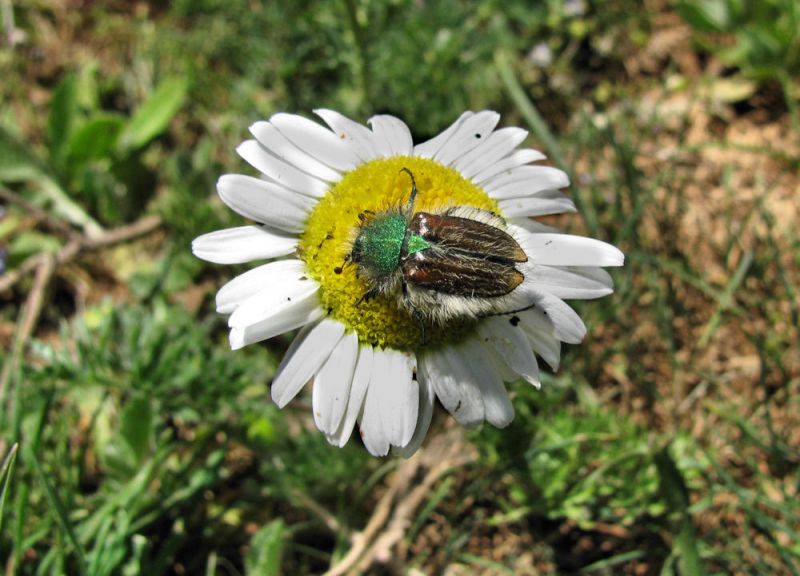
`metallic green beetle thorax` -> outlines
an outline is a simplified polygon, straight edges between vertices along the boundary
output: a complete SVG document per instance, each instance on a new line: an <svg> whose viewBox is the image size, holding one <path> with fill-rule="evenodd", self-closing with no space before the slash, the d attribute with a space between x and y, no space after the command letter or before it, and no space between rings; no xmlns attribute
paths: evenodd
<svg viewBox="0 0 800 576"><path fill-rule="evenodd" d="M355 242L353 252L353 260L357 262L376 277L386 277L395 271L399 265L403 243L407 227L406 218L401 214L387 214L376 218L362 228Z"/></svg>

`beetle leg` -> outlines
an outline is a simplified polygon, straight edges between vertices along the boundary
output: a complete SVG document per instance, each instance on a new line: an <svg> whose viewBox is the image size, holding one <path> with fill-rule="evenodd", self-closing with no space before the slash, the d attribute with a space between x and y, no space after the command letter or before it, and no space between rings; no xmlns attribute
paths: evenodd
<svg viewBox="0 0 800 576"><path fill-rule="evenodd" d="M358 305L365 301L368 301L374 298L380 294L381 290L380 286L376 286L369 289L356 301L356 305Z"/></svg>

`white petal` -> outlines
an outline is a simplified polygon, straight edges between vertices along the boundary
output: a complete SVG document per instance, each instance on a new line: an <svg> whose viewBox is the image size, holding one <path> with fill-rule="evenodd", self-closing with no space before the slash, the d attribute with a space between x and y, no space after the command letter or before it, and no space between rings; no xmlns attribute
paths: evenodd
<svg viewBox="0 0 800 576"><path fill-rule="evenodd" d="M568 197L559 190L554 188L534 189L542 183L522 180L505 185L502 187L491 191L488 195L497 200L508 200L533 197L546 199L565 198Z"/></svg>
<svg viewBox="0 0 800 576"><path fill-rule="evenodd" d="M528 132L520 128L509 127L501 129L492 133L476 147L455 161L453 167L465 177L470 178L481 171L491 166L506 156L520 144L527 136Z"/></svg>
<svg viewBox="0 0 800 576"><path fill-rule="evenodd" d="M329 318L324 318L318 323L305 326L292 343L274 377L271 389L272 400L282 409L293 398L311 378L328 358L340 340L344 332L345 328L343 324Z"/></svg>
<svg viewBox="0 0 800 576"><path fill-rule="evenodd" d="M505 216L510 218L524 216L532 217L552 214L569 213L577 212L574 203L568 198L549 199L533 197L515 198L502 200L498 203L502 212Z"/></svg>
<svg viewBox="0 0 800 576"><path fill-rule="evenodd" d="M384 156L407 155L411 155L413 151L413 143L411 134L406 124L397 118L389 115L375 115L369 121L375 135L375 140L379 142Z"/></svg>
<svg viewBox="0 0 800 576"><path fill-rule="evenodd" d="M521 326L535 352L540 355L545 362L555 371L558 369L560 358L561 341L554 336L552 323L548 323L547 318L540 309L534 309L517 314L520 318L519 326Z"/></svg>
<svg viewBox="0 0 800 576"><path fill-rule="evenodd" d="M398 449L397 453L403 457L407 458L411 456L418 450L425 438L429 429L434 407L435 395L432 384L423 374L422 370L418 368L417 377L419 388L419 404L417 424L413 435L409 443L405 446Z"/></svg>
<svg viewBox="0 0 800 576"><path fill-rule="evenodd" d="M192 243L192 251L195 256L204 260L220 264L231 264L247 262L253 260L273 258L293 253L299 239L295 236L282 234L264 227L250 226L243 226L211 232L195 238Z"/></svg>
<svg viewBox="0 0 800 576"><path fill-rule="evenodd" d="M483 140L489 136L501 117L494 111L481 111L461 122L453 135L449 138L435 155L434 159L447 166L451 165L459 158L480 144Z"/></svg>
<svg viewBox="0 0 800 576"><path fill-rule="evenodd" d="M494 347L484 342L484 347L492 363L493 368L503 382L515 382L521 378L521 376L510 368ZM525 347L531 349L530 344L525 337Z"/></svg>
<svg viewBox="0 0 800 576"><path fill-rule="evenodd" d="M316 293L319 289L319 284L309 278L303 268L288 270L277 268L282 264L296 264L296 260L275 262L264 265L273 268L273 272L265 285L236 308L228 319L228 325L232 328L242 328L257 322L271 318L274 314L279 314L285 309L290 309L295 306L297 301Z"/></svg>
<svg viewBox="0 0 800 576"><path fill-rule="evenodd" d="M527 284L522 286L522 291L526 291L526 286L530 281L530 286L535 287L536 292L547 292L560 298L573 299L590 299L602 297L612 293L613 289L608 287L606 283L594 277L584 275L579 271L560 267L533 265L524 265L524 273Z"/></svg>
<svg viewBox="0 0 800 576"><path fill-rule="evenodd" d="M508 367L527 381L538 388L541 386L539 378L539 370L537 362L522 328L518 326L519 318L514 322L512 318L504 317L492 317L481 322L477 328L479 334L487 344L492 345Z"/></svg>
<svg viewBox="0 0 800 576"><path fill-rule="evenodd" d="M298 274L287 274L281 277L279 281L272 281L237 307L228 320L228 324L231 328L230 340L233 350L252 343L273 337L284 332L300 327L325 315L319 303L318 293L319 285L308 277L302 271Z"/></svg>
<svg viewBox="0 0 800 576"><path fill-rule="evenodd" d="M520 218L509 218L507 221L511 228L517 227L521 228L525 231L533 233L547 233L556 234L561 232L556 228L526 217L522 217ZM524 236L524 234L519 236L515 234L515 238Z"/></svg>
<svg viewBox="0 0 800 576"><path fill-rule="evenodd" d="M293 144L271 122L259 121L250 126L250 131L263 146L272 154L300 170L329 183L338 182L342 177L341 173L327 166Z"/></svg>
<svg viewBox="0 0 800 576"><path fill-rule="evenodd" d="M256 140L247 140L238 146L236 150L238 154L250 164L270 179L283 186L306 196L318 198L323 196L329 189L329 184L302 171L272 154Z"/></svg>
<svg viewBox="0 0 800 576"><path fill-rule="evenodd" d="M545 159L545 155L539 151L534 149L521 149L483 169L472 178L475 183L482 186L488 181L494 177L508 173L513 169L527 164Z"/></svg>
<svg viewBox="0 0 800 576"><path fill-rule="evenodd" d="M348 171L356 167L360 162L359 157L348 143L344 141L332 132L319 124L301 116L283 113L277 113L270 118L270 122L279 129L282 134L299 148L315 158L340 172Z"/></svg>
<svg viewBox="0 0 800 576"><path fill-rule="evenodd" d="M338 138L348 143L356 154L362 161L367 162L380 156L375 137L373 133L366 127L357 123L335 111L326 109L317 109L313 111L325 121Z"/></svg>
<svg viewBox="0 0 800 576"><path fill-rule="evenodd" d="M581 273L579 269L562 268L554 266L540 266L536 264L525 264L522 271L525 276L525 283L519 288L519 292L526 293L531 291L535 293L544 292L551 294L560 298L586 300L607 296L615 291L605 283L596 278Z"/></svg>
<svg viewBox="0 0 800 576"><path fill-rule="evenodd" d="M438 135L423 143L416 145L413 152L415 156L429 158L433 158L434 156L456 131L462 122L475 115L470 111L466 111L452 124Z"/></svg>
<svg viewBox="0 0 800 576"><path fill-rule="evenodd" d="M306 218L316 204L315 200L290 191L280 186L249 176L234 174L221 176L217 184L218 193L225 204L243 216L277 229L293 233L299 233L303 231Z"/></svg>
<svg viewBox="0 0 800 576"><path fill-rule="evenodd" d="M314 419L318 429L327 435L333 434L339 427L348 405L350 390L358 353L358 338L354 332L345 334L328 359L316 375L313 386L312 402Z"/></svg>
<svg viewBox="0 0 800 576"><path fill-rule="evenodd" d="M238 327L232 327L229 338L231 349L236 350L248 345L271 338L285 332L299 328L324 316L324 312L320 305L317 294L313 293L302 297L295 302L293 306L282 308L269 317L251 324Z"/></svg>
<svg viewBox="0 0 800 576"><path fill-rule="evenodd" d="M427 353L420 358L420 366L427 381L431 383L436 394L442 404L460 425L469 426L477 425L484 420L484 407L481 391L471 378L470 370L463 362L462 355L456 352L451 345L439 350Z"/></svg>
<svg viewBox="0 0 800 576"><path fill-rule="evenodd" d="M582 342L587 330L585 324L577 313L566 303L558 297L543 293L537 300L537 307L531 312L540 326L549 324L553 335L560 340L572 344L576 344Z"/></svg>
<svg viewBox="0 0 800 576"><path fill-rule="evenodd" d="M372 375L365 399L360 424L360 432L365 445L372 455L385 456L392 445L400 447L409 444L416 426L419 405L418 394L418 383L412 378L413 366L413 359L406 354L391 350L374 350Z"/></svg>
<svg viewBox="0 0 800 576"><path fill-rule="evenodd" d="M591 279L613 290L614 284L613 278L611 276L606 270L595 266L569 266L568 269L574 273Z"/></svg>
<svg viewBox="0 0 800 576"><path fill-rule="evenodd" d="M288 259L265 264L252 269L232 279L219 290L216 296L216 311L221 314L230 314L241 304L263 290L267 287L292 281L304 273L305 265L302 261L294 259Z"/></svg>
<svg viewBox="0 0 800 576"><path fill-rule="evenodd" d="M531 166L525 165L513 169L487 180L483 186L487 193L496 198L515 197L517 187L521 185L526 195L534 194L546 190L555 190L569 187L569 177L565 172L557 168L548 166Z"/></svg>
<svg viewBox="0 0 800 576"><path fill-rule="evenodd" d="M500 429L506 426L514 419L514 410L502 380L495 369L490 356L481 343L475 339L471 338L464 343L461 348L463 352L462 361L467 365L471 367L470 376L475 385L479 387L482 395L486 421Z"/></svg>
<svg viewBox="0 0 800 576"><path fill-rule="evenodd" d="M360 346L357 362L353 377L345 415L339 427L336 432L328 436L329 442L340 447L344 446L349 439L356 421L361 412L372 373L373 363L373 346Z"/></svg>

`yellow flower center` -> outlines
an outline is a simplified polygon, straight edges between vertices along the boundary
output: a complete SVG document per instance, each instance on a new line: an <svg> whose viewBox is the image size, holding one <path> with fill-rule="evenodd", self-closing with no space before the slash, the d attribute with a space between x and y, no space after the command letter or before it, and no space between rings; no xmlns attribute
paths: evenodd
<svg viewBox="0 0 800 576"><path fill-rule="evenodd" d="M362 343L406 351L413 351L460 339L470 328L473 322L463 321L443 327L414 318L405 309L399 308L394 298L383 295L367 300L361 300L371 286L369 280L357 276L358 267L353 263L345 264L361 225L360 215L371 212L377 214L405 209L412 187L409 175L400 170L405 167L413 173L418 191L414 205L414 212L440 212L452 206L468 206L500 213L496 202L457 171L428 159L403 156L370 161L347 173L319 202L310 216L300 240L298 253L305 262L309 275L320 284L321 301L328 314L355 332Z"/></svg>

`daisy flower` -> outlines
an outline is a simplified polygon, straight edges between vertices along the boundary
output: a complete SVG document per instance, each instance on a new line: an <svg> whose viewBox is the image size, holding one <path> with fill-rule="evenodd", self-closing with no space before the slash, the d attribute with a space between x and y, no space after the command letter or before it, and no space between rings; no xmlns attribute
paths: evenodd
<svg viewBox="0 0 800 576"><path fill-rule="evenodd" d="M330 109L315 110L327 127L306 118L281 112L249 128L254 138L243 142L236 150L261 176L222 175L216 188L226 206L258 224L211 232L195 239L191 248L197 257L223 265L270 259L223 285L216 297L217 312L229 315L231 348L236 349L300 328L272 381L272 400L282 408L311 380L314 421L332 444L344 447L357 424L366 449L380 457L394 448L407 457L415 452L427 434L436 398L461 425L473 426L486 421L499 428L510 424L515 414L504 384L521 379L539 387L539 369L535 353L554 370L558 368L561 342L579 343L587 332L584 323L563 299L592 299L612 293L612 279L600 266L622 266L623 254L615 247L597 240L558 233L530 218L575 211L574 203L560 191L570 183L564 171L535 163L545 158L539 151L520 147L528 132L514 127L496 129L500 116L493 111L465 112L449 128L427 142L414 145L409 129L400 119L386 115L372 117L367 128Z"/></svg>

